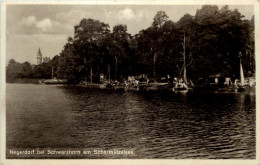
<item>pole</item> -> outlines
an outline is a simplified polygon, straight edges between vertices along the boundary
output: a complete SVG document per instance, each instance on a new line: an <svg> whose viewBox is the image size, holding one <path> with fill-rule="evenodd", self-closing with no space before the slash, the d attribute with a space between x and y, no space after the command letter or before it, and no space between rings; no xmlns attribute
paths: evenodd
<svg viewBox="0 0 260 165"><path fill-rule="evenodd" d="M92 85L92 75L93 77L92 71L92 67L91 65L90 72L90 82Z"/></svg>
<svg viewBox="0 0 260 165"><path fill-rule="evenodd" d="M86 66L86 75L85 80L88 85L88 78L87 74L88 70Z"/></svg>
<svg viewBox="0 0 260 165"><path fill-rule="evenodd" d="M87 65L86 54L84 57L84 63L86 74L85 80L87 84L88 82L88 78L87 74L88 68L87 70Z"/></svg>
<svg viewBox="0 0 260 165"><path fill-rule="evenodd" d="M117 57L115 55L115 80L118 80L116 79L117 77Z"/></svg>
<svg viewBox="0 0 260 165"><path fill-rule="evenodd" d="M183 67L184 65L183 74L183 78L185 83L187 83L186 74L186 60L185 62L186 58L185 60L186 56L185 45L186 44L185 41L185 31L184 33L184 42L183 46L184 50L183 57L184 62Z"/></svg>
<svg viewBox="0 0 260 165"><path fill-rule="evenodd" d="M110 64L108 64L108 72L109 84L110 82Z"/></svg>
<svg viewBox="0 0 260 165"><path fill-rule="evenodd" d="M52 65L52 67L52 78L53 80L53 75L54 69Z"/></svg>
<svg viewBox="0 0 260 165"><path fill-rule="evenodd" d="M153 62L154 62L153 69L154 80L156 76L155 66L156 62L156 53L154 53L154 57Z"/></svg>

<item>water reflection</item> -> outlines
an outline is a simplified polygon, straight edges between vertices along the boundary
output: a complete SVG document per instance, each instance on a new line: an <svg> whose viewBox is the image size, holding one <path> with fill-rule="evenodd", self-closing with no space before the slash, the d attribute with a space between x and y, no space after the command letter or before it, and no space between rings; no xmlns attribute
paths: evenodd
<svg viewBox="0 0 260 165"><path fill-rule="evenodd" d="M28 94L27 98L22 98L23 102L12 99L15 95L13 92L14 88L20 90L20 86L16 86L8 89L10 97L7 102L8 116L8 136L13 137L8 142L8 146L20 147L16 144L25 144L32 147L69 147L110 149L117 148L134 149L135 153L134 158L173 158L177 159L188 158L216 158L220 159L233 158L255 158L255 95L251 95L247 93L203 93L189 92L185 94L177 93L150 91L116 91L91 89L70 86L56 87L36 86L35 89L45 88L45 92L42 97L49 96L49 98L41 101L49 104L48 108L56 112L55 117L52 111L45 109L48 107L42 107L40 112L33 110L34 107L27 106L29 114L24 115L22 120L19 115L14 122L12 115L17 107L23 105L24 101L31 97L29 88L25 87L24 91ZM46 129L40 129L39 133L31 132L31 136L28 136L28 132L33 128L23 127L18 123L28 124L32 115L36 120L41 117L48 121L44 122L35 122L38 128L44 126ZM17 139L12 136L13 132L13 127L17 135L22 135L27 138L21 143L17 143ZM31 95L40 94L34 91ZM21 133L21 128L25 129L25 132ZM31 142L33 138L37 143ZM36 100L30 100L39 104ZM20 110L24 110L23 107L19 107ZM42 138L48 136L47 140Z"/></svg>

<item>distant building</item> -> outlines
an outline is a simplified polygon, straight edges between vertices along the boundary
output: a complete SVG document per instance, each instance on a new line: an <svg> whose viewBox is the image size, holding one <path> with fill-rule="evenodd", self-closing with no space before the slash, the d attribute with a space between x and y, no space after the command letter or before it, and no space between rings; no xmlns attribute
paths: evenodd
<svg viewBox="0 0 260 165"><path fill-rule="evenodd" d="M41 64L42 62L42 54L40 48L39 49L37 55L37 65Z"/></svg>
<svg viewBox="0 0 260 165"><path fill-rule="evenodd" d="M47 63L50 62L50 57L43 57L43 63Z"/></svg>
<svg viewBox="0 0 260 165"><path fill-rule="evenodd" d="M37 54L37 65L44 63L46 63L50 62L50 57L43 57L41 52L40 47Z"/></svg>

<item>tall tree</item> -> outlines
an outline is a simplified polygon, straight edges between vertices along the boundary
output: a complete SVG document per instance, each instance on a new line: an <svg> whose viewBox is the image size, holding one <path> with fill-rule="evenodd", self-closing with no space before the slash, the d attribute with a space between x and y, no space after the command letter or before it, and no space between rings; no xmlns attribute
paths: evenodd
<svg viewBox="0 0 260 165"><path fill-rule="evenodd" d="M167 21L169 17L167 15L164 11L158 11L156 15L154 16L153 20L152 27L157 28L161 28L166 21Z"/></svg>
<svg viewBox="0 0 260 165"><path fill-rule="evenodd" d="M103 41L107 36L110 32L109 29L109 25L104 23L97 20L89 19L84 19L78 24L80 25L75 26L75 33L74 42L73 42L75 50L75 54L79 55L81 59L77 64L82 77L86 77L85 78L86 81L89 74L89 77L91 83L93 79L93 75L96 79L99 75L98 71L100 58L104 55L102 51Z"/></svg>
<svg viewBox="0 0 260 165"><path fill-rule="evenodd" d="M118 79L120 75L128 75L129 66L130 66L128 62L130 59L130 51L129 42L131 38L131 36L128 32L127 34L127 26L125 25L120 25L120 24L113 27L113 31L111 35L111 42L112 40L111 48L111 52L115 62L114 63L114 69L115 67L114 74L114 79Z"/></svg>
<svg viewBox="0 0 260 165"><path fill-rule="evenodd" d="M228 9L228 6L225 6L219 10L217 6L205 5L201 9L197 11L194 18L196 25L194 43L194 48L196 48L194 52L196 56L195 64L193 65L194 75L197 77L220 73L224 76L230 76L234 74L237 75L239 70L237 69L239 64L238 57L239 52L242 52L247 44L248 40L248 24L242 20L244 16L239 13L237 9L233 10ZM204 72L201 71L204 70Z"/></svg>

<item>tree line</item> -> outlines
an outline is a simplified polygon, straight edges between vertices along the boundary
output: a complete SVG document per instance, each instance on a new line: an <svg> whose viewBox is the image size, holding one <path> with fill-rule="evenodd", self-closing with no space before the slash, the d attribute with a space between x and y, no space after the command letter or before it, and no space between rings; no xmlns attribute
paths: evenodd
<svg viewBox="0 0 260 165"><path fill-rule="evenodd" d="M254 27L254 17L250 20L243 19L245 18L237 9L231 10L226 6L219 9L216 5L205 5L198 9L195 15L186 14L176 22L171 21L164 11L158 11L154 17L151 26L146 29L141 30L138 34L132 35L127 32L127 26L122 24L115 25L111 32L108 24L92 19L82 19L79 24L74 27L74 36L68 38L61 53L53 58L49 63L37 65L32 69L28 63L19 64L10 60L7 69L7 77L21 77L44 78L51 78L51 67L54 67L54 72L56 77L64 79L68 79L70 83L79 83L83 81L92 82L98 82L102 73L106 78L111 77L111 79L121 81L130 75L146 74L150 77L157 78L168 76L173 77L179 77L186 72L189 78L196 81L200 78L205 78L211 75L219 74L230 77L239 77L239 60L242 59L243 65L245 72L249 76L255 72ZM24 69L12 69L16 67Z"/></svg>
<svg viewBox="0 0 260 165"><path fill-rule="evenodd" d="M53 77L51 76L57 77L57 68L59 64L59 56L57 55L51 59L49 63L43 63L39 65L32 65L28 62L21 63L17 62L13 59L9 60L9 62L6 68L6 81L9 82L17 82L17 79L32 79L30 80L37 79L49 79ZM31 82L38 82L36 81L28 81ZM53 76L52 73L52 67L53 69ZM21 81L24 82L28 82L26 81Z"/></svg>

